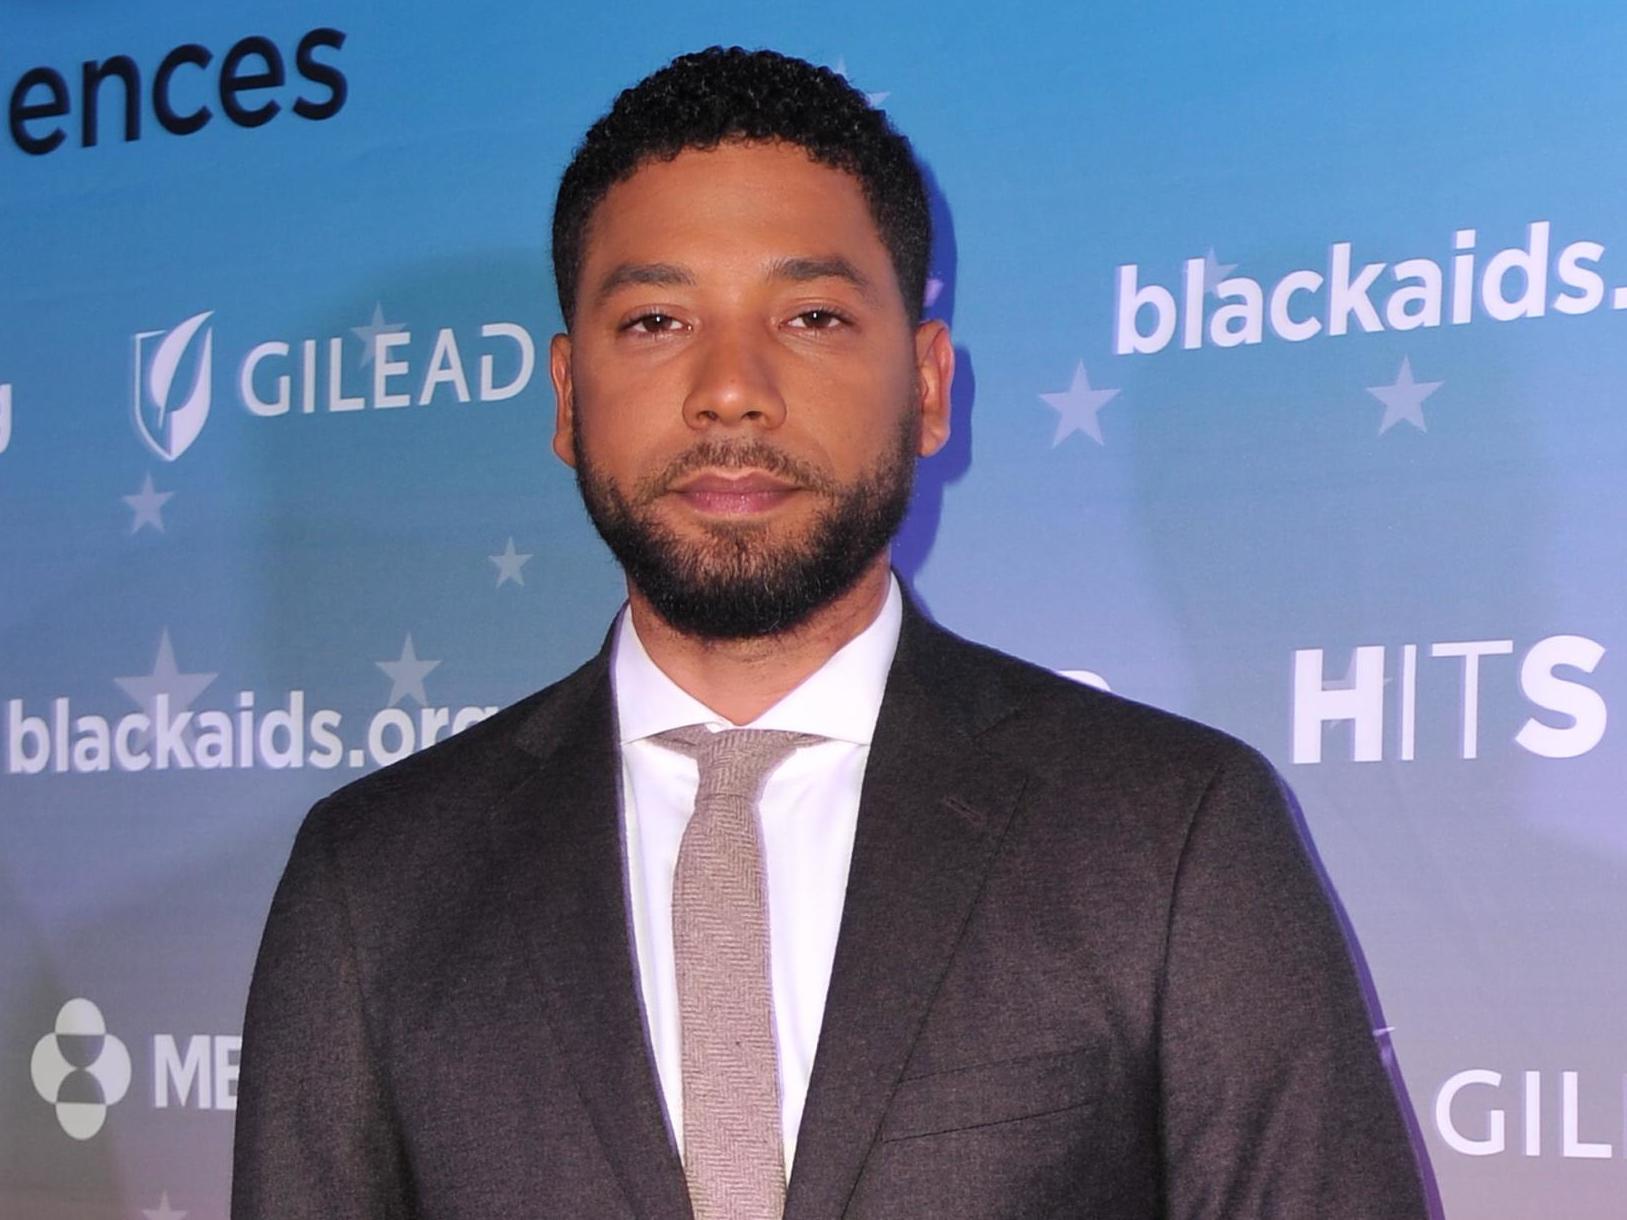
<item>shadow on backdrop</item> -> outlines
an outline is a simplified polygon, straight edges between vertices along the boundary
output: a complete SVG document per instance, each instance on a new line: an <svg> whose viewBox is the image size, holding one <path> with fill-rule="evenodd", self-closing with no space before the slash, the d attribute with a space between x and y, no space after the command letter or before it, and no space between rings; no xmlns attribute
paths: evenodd
<svg viewBox="0 0 1627 1220"><path fill-rule="evenodd" d="M951 434L941 452L918 463L914 495L907 518L893 544L892 563L918 606L931 618L932 611L917 587L917 580L936 542L947 488L964 477L971 465L972 429L971 423L975 392L975 375L971 353L965 345L957 345L951 397ZM952 327L957 284L958 256L952 212L929 166L921 164L933 227L933 248L923 317L938 318Z"/></svg>
<svg viewBox="0 0 1627 1220"><path fill-rule="evenodd" d="M1445 1220L1445 1212L1423 1129L1411 1100L1389 1036L1391 1026L1384 1013L1382 1002L1352 922L1314 843L1299 800L1284 780L1283 789L1298 833L1339 924L1364 997L1384 1069L1397 1099L1399 1111L1415 1156L1432 1220Z"/></svg>

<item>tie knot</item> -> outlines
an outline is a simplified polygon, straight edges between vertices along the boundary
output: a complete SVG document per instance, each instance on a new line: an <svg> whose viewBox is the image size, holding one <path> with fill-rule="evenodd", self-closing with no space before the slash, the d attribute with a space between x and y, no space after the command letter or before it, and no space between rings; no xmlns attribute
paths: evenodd
<svg viewBox="0 0 1627 1220"><path fill-rule="evenodd" d="M739 729L711 732L703 725L689 725L654 735L651 739L664 747L696 758L699 770L700 800L711 794L737 796L753 802L758 799L767 775L797 749L824 740L820 735L777 730Z"/></svg>

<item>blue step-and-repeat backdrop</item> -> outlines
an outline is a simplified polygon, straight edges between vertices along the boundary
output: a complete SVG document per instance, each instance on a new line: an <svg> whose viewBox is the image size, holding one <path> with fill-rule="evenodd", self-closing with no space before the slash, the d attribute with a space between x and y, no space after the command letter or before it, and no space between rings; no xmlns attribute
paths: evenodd
<svg viewBox="0 0 1627 1220"><path fill-rule="evenodd" d="M5 0L0 9L0 725L0 1215L21 1220L214 1220L226 1214L242 1001L265 910L299 818L323 792L460 729L565 673L595 648L620 598L617 571L588 528L569 474L550 454L546 342L558 327L545 241L553 190L574 142L620 89L676 53L715 42L773 46L840 69L912 137L938 195L931 311L952 321L960 358L954 442L929 464L897 560L933 616L966 635L1232 731L1262 748L1287 776L1364 953L1383 1028L1450 1218L1619 1217L1627 1206L1627 723L1627 156L1627 13L1617 5L1048 6L344 4Z"/></svg>

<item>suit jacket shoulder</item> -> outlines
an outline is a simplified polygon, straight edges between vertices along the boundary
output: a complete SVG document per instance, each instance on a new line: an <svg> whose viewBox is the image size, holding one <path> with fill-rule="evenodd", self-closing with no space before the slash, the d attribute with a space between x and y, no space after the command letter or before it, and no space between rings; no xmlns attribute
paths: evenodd
<svg viewBox="0 0 1627 1220"><path fill-rule="evenodd" d="M1140 817L1166 816L1184 806L1188 813L1221 773L1244 777L1282 793L1274 768L1256 749L1217 728L1087 685L921 620L906 632L900 648L909 650L899 666L919 682L928 703L953 707L955 716L970 726L979 748L997 755L1045 784L1096 786L1112 794L1110 805L1134 809Z"/></svg>
<svg viewBox="0 0 1627 1220"><path fill-rule="evenodd" d="M683 1215L682 1179L666 1136L643 1050L624 919L615 806L613 719L603 654L573 675L435 746L348 785L316 804L300 826L267 920L246 1010L234 1166L233 1215L241 1220L402 1220L427 1214L459 1218L503 1214L630 1216L629 1201L652 1196L640 1215ZM604 1112L592 1091L600 1081L619 1106L616 1121L641 1139L637 1181L608 1159ZM579 1036L582 1028L600 1035L596 1046Z"/></svg>
<svg viewBox="0 0 1627 1220"><path fill-rule="evenodd" d="M1307 1216L1393 1220L1424 1215L1418 1171L1396 1100L1380 1062L1350 948L1286 787L1260 753L1220 731L1074 681L907 618L889 734L951 736L937 758L969 793L991 772L1021 792L903 1074L906 1120L893 1120L882 1166L862 1196L882 1216L912 1204L922 1214L973 1215L996 1209L987 1179L931 1157L953 1133L971 1161L971 1129L992 1143L1025 1128L1054 1142L1056 1165L1078 1156L1058 1214L1226 1218ZM1027 1180L1012 1215L1053 1207L1047 1178ZM974 1080L984 1101L969 1105L963 1092Z"/></svg>
<svg viewBox="0 0 1627 1220"><path fill-rule="evenodd" d="M558 681L502 709L495 714L400 761L352 781L319 801L308 814L300 836L318 836L336 849L368 856L395 848L422 853L425 838L454 837L475 833L485 813L533 775L555 746L562 728L601 708L598 697L608 669L603 652Z"/></svg>
<svg viewBox="0 0 1627 1220"><path fill-rule="evenodd" d="M364 808L403 801L446 800L457 803L477 800L487 788L498 788L518 770L533 765L552 745L551 729L582 711L593 699L595 684L606 676L606 658L601 654L585 662L570 674L502 709L491 716L400 761L348 783L326 798L327 802Z"/></svg>

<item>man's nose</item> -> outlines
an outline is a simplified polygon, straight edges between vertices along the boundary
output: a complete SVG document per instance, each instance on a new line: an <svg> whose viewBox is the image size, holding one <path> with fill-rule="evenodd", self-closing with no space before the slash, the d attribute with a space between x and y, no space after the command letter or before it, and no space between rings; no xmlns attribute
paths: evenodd
<svg viewBox="0 0 1627 1220"><path fill-rule="evenodd" d="M768 338L754 334L748 327L716 328L702 340L688 397L684 405L684 418L692 428L705 429L720 425L733 426L743 423L768 428L778 427L785 417L785 404L781 394Z"/></svg>

